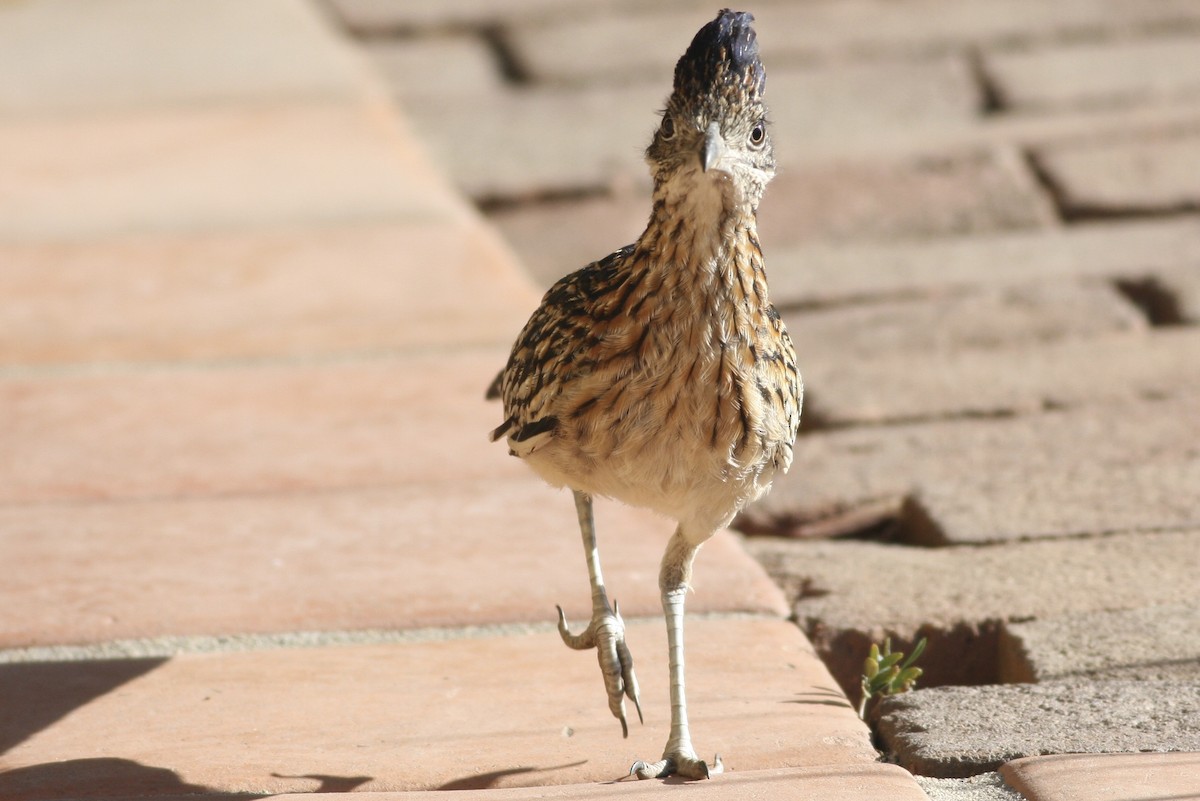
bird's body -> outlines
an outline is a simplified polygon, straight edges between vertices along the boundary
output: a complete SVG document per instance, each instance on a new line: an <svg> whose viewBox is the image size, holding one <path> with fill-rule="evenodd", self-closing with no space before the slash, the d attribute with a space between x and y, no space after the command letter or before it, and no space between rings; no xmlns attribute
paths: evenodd
<svg viewBox="0 0 1200 801"><path fill-rule="evenodd" d="M590 497L596 494L654 510L680 522L664 558L660 578L672 641L673 714L672 736L662 762L641 772L707 775L708 767L694 758L683 710L682 653L683 598L696 549L750 501L765 493L776 473L789 469L799 420L802 389L792 344L769 298L755 218L759 198L774 169L760 97L764 78L748 15L725 11L699 32L676 70L676 87L647 156L655 179L653 210L646 230L636 242L560 280L551 288L523 330L493 390L503 399L506 419L491 435L506 438L510 449L550 484L570 487L576 494L593 583L594 622L583 635L571 636L560 618L564 639L579 648L599 642L612 710L625 724L622 695L638 700L635 682L618 616L608 608L591 526Z"/></svg>

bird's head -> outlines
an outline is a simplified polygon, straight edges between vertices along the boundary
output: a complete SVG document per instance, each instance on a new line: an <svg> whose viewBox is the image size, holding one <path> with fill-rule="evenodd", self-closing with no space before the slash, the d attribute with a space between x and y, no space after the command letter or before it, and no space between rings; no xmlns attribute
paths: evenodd
<svg viewBox="0 0 1200 801"><path fill-rule="evenodd" d="M768 182L774 174L775 163L762 97L765 85L765 71L760 58L751 14L725 9L700 29L676 66L673 90L646 155L656 186L690 192L705 186L718 187L727 206L744 203L755 209Z"/></svg>

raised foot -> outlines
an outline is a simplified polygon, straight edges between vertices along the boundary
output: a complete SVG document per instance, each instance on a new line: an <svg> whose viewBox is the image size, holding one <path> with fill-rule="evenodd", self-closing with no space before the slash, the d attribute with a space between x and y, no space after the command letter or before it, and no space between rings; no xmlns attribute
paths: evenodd
<svg viewBox="0 0 1200 801"><path fill-rule="evenodd" d="M640 694L636 678L631 654L625 642L625 626L615 601L611 609L605 602L604 612L594 615L587 628L578 634L571 634L562 607L557 607L559 617L558 628L564 643L573 649L580 650L597 648L597 654L608 697L610 711L621 722L623 737L628 737L628 725L624 700L627 696L635 705L640 723L644 722L640 702Z"/></svg>
<svg viewBox="0 0 1200 801"><path fill-rule="evenodd" d="M699 759L693 754L676 753L664 755L663 759L653 763L648 763L639 760L631 766L630 775L636 775L640 779L665 778L673 774L686 779L708 779L723 772L723 764L719 754L715 755L711 765Z"/></svg>

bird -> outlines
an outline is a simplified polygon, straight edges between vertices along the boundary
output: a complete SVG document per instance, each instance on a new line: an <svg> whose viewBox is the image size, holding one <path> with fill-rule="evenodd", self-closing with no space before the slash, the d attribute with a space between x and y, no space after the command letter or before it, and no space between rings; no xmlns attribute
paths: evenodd
<svg viewBox="0 0 1200 801"><path fill-rule="evenodd" d="M592 617L585 630L573 634L559 606L558 630L564 643L575 649L596 648L611 711L628 737L627 698L643 722L640 692L618 604L610 603L600 563L593 513L593 497L604 497L657 512L677 522L659 567L659 589L667 629L671 712L670 734L660 760L634 762L629 774L645 779L676 775L688 779L708 778L724 769L720 754L710 764L698 758L690 735L684 679L684 610L695 558L701 545L726 526L745 505L767 492L775 476L790 469L804 391L793 344L770 298L755 217L766 186L776 172L764 98L765 76L751 14L723 9L699 30L675 67L673 87L645 155L653 181L652 208L646 229L634 242L562 278L549 289L515 341L510 357L486 394L503 401L504 421L490 433L550 485L572 489L591 585Z"/></svg>

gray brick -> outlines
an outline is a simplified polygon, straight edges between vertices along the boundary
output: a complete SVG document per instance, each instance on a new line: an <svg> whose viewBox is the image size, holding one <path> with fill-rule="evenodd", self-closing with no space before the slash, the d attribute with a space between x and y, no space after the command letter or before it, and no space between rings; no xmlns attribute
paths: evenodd
<svg viewBox="0 0 1200 801"><path fill-rule="evenodd" d="M783 172L772 184L759 212L764 241L775 243L776 248L824 238L842 241L963 235L1051 226L1055 215L1021 161L1009 150L955 152L938 158L876 159L805 166Z"/></svg>
<svg viewBox="0 0 1200 801"><path fill-rule="evenodd" d="M669 90L669 86L643 86L626 88L594 87L576 90L553 89L498 92L475 98L446 98L431 102L412 102L405 108L414 128L459 188L475 198L503 197L516 198L602 187L617 182L647 183L649 178L641 155L658 120L656 114Z"/></svg>
<svg viewBox="0 0 1200 801"><path fill-rule="evenodd" d="M760 228L775 298L782 306L827 289L810 282L809 261L820 271L827 268L831 289L857 277L866 288L886 287L888 275L868 276L856 261L847 266L847 274L838 269L848 261L839 248L788 247L802 240L872 240L1038 228L1049 224L1051 216L1042 197L1025 174L1002 153L966 153L935 160L881 161L802 166L787 170L773 182L760 210ZM649 191L644 182L633 178L633 164L617 187L607 194L580 199L512 206L496 210L491 216L541 283L546 284L632 240L643 230L650 208ZM580 181L604 181L600 164L589 165L563 157L561 170L545 159L531 170L521 170L514 164L493 164L498 183L484 183L462 175L479 192L512 191L536 172L545 181L565 180L568 170ZM889 260L913 247L899 243L896 250L880 247L866 265L883 273Z"/></svg>
<svg viewBox="0 0 1200 801"><path fill-rule="evenodd" d="M916 348L900 354L882 349L850 360L838 346L828 347L818 341L800 344L810 408L825 424L843 425L943 418L967 415L1002 415L1034 412L1044 409L1200 393L1200 331L1185 328L1077 339L996 349L948 347L938 351Z"/></svg>
<svg viewBox="0 0 1200 801"><path fill-rule="evenodd" d="M783 315L790 333L804 356L805 368L826 372L848 357L868 359L867 365L900 357L918 370L923 359L956 351L1034 343L1120 331L1141 331L1148 327L1144 317L1111 286L1100 282L1062 280L1012 287L987 287L920 297L785 311Z"/></svg>
<svg viewBox="0 0 1200 801"><path fill-rule="evenodd" d="M564 275L635 240L643 231L650 213L651 203L649 191L643 186L628 186L600 196L549 203L525 204L496 210L489 214L489 220L496 225L540 286L548 287Z"/></svg>
<svg viewBox="0 0 1200 801"><path fill-rule="evenodd" d="M1197 56L1200 40L1188 37L1173 39L1154 38L1149 40L1090 43L1020 52L990 54L986 58L987 69L999 88L1006 111L1056 111L1077 108L1194 100L1200 97L1200 60Z"/></svg>
<svg viewBox="0 0 1200 801"><path fill-rule="evenodd" d="M1200 601L1200 587L1194 576L1195 555L1200 544L1200 527L1184 531L1127 534L1071 540L1032 541L977 548L919 548L858 541L839 542L750 537L746 545L781 585L793 603L795 615L835 677L852 697L857 696L861 665L870 644L891 635L899 650L906 650L918 636L927 636L930 643L920 662L925 671L923 686L990 683L999 680L999 626L1012 621L1047 620L1091 613L1169 605L1196 606Z"/></svg>
<svg viewBox="0 0 1200 801"><path fill-rule="evenodd" d="M1013 759L1043 754L1157 751L1194 751L1200 748L1200 683L1093 681L1081 681L1039 685L934 688L891 697L880 706L879 730L882 741L901 766L917 774L940 777L961 777L992 770Z"/></svg>
<svg viewBox="0 0 1200 801"><path fill-rule="evenodd" d="M374 65L403 104L420 102L437 103L449 97L478 97L498 90L505 84L499 66L481 36L454 36L407 38L366 43L365 49Z"/></svg>
<svg viewBox="0 0 1200 801"><path fill-rule="evenodd" d="M965 46L1022 47L1080 37L1103 38L1173 25L1190 29L1200 25L1200 11L1186 0L1139 3L1128 0L1078 0L1068 3L1045 3L1034 0L986 0L963 4L926 0L898 4L880 0L841 0L827 3L763 4L754 9L765 59L781 63L832 59L928 56L961 51ZM567 80L617 79L642 74L667 74L697 26L711 18L712 7L695 5L687 8L608 16L574 15L544 26L521 26L510 33L536 75Z"/></svg>
<svg viewBox="0 0 1200 801"><path fill-rule="evenodd" d="M1200 260L1183 268L1170 271L1160 277L1160 285L1169 295L1180 320L1193 324L1200 323Z"/></svg>
<svg viewBox="0 0 1200 801"><path fill-rule="evenodd" d="M1099 144L1049 148L1039 154L1040 163L1058 189L1065 214L1069 216L1122 213L1163 212L1200 209L1200 183L1196 178L1200 155L1200 136L1168 136Z"/></svg>
<svg viewBox="0 0 1200 801"><path fill-rule="evenodd" d="M1040 620L1006 623L1001 634L1000 649L1000 679L1005 682L1037 682L1074 676L1108 679L1125 678L1144 680L1181 680L1200 681L1200 611L1195 606L1171 605L1115 611L1106 609Z"/></svg>
<svg viewBox="0 0 1200 801"><path fill-rule="evenodd" d="M1015 418L988 420L971 419L813 433L799 438L792 472L777 480L771 493L744 513L740 526L753 530L775 530L782 527L800 534L816 530L855 529L873 521L900 518L905 539L926 544L991 542L1034 537L1057 537L1122 530L1144 531L1200 524L1200 502L1194 490L1200 469L1200 416L1195 413L1198 397L1194 394L1155 402L1098 405Z"/></svg>
<svg viewBox="0 0 1200 801"><path fill-rule="evenodd" d="M530 20L615 11L636 5L635 0L508 0L500 4L492 0L441 0L429 3L419 3L406 0L326 0L332 12L354 33L367 36L381 36L404 32L487 26L510 20Z"/></svg>
<svg viewBox="0 0 1200 801"><path fill-rule="evenodd" d="M764 223L762 234L774 301L780 305L834 303L850 299L945 292L964 287L1012 287L1054 278L1079 277L1115 278L1154 275L1195 276L1200 259L1200 226L1192 219L1083 224L1064 229L995 232L983 235L912 241L823 244L810 242L785 245L787 219ZM763 217L770 216L773 197L769 191L762 208Z"/></svg>
<svg viewBox="0 0 1200 801"><path fill-rule="evenodd" d="M670 73L657 80L640 80L623 85L523 88L476 98L416 98L407 106L415 126L461 187L474 196L513 196L605 186L617 181L648 182L642 156L671 87ZM801 163L820 166L820 161L807 159L806 152L814 142L838 143L848 132L860 138L876 135L880 129L967 128L974 116L975 92L961 62L950 58L924 64L889 66L873 65L836 69L772 69L768 93L782 173Z"/></svg>

